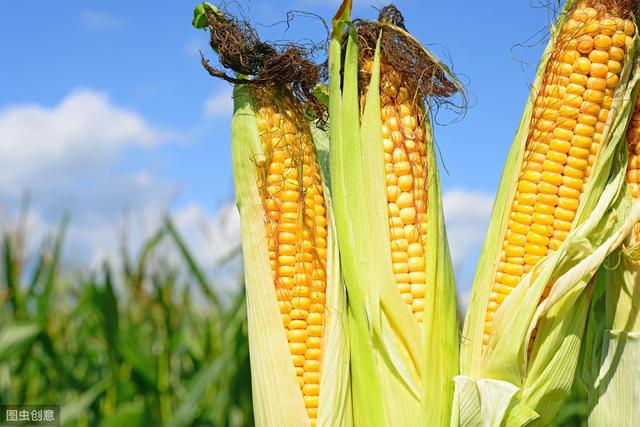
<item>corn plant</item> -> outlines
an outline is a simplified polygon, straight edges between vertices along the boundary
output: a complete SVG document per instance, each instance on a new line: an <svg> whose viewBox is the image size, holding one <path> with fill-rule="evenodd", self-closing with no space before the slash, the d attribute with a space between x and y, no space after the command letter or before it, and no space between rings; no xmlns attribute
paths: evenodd
<svg viewBox="0 0 640 427"><path fill-rule="evenodd" d="M106 263L96 271L82 272L62 268L63 241L67 222L62 223L57 233L44 243L33 261L24 250L26 238L23 227L5 231L2 236L0 294L0 402L15 404L60 404L63 426L185 426L196 425L241 426L252 425L252 411L247 338L246 307L240 281L238 295L220 296L214 284L197 264L171 221L167 219L166 224L141 247L138 257L131 259L124 251L117 267ZM171 267L158 247L162 244L171 245L182 257Z"/></svg>

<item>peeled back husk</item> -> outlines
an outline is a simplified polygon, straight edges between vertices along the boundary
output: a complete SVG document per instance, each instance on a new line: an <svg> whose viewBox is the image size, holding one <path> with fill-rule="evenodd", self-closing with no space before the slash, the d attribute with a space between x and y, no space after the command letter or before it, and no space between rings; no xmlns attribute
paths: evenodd
<svg viewBox="0 0 640 427"><path fill-rule="evenodd" d="M483 350L483 337L487 307L492 284L494 264L502 249L500 239L506 226L523 158L536 96L540 89L545 71L566 16L576 2L567 0L564 12L552 30L552 36L543 57L523 116L509 153L496 198L490 223L476 273L461 342L461 375L456 378L456 404L459 409L459 424L497 426L546 425L559 408L574 379L593 288L593 276L606 257L620 245L640 214L638 208L621 202L624 198L626 159L624 134L632 106L629 101L630 74L638 44L636 34L626 55L621 75L600 147L569 235L559 248L539 261L530 273L525 275L498 309L495 315L491 339ZM539 305L543 291L549 282L553 287L548 297ZM530 341L534 329L538 332L531 348Z"/></svg>

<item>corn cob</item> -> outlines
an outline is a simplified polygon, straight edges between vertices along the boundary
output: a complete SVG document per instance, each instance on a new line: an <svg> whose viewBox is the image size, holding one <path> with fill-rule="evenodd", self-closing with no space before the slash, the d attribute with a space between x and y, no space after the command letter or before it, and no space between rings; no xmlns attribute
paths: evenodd
<svg viewBox="0 0 640 427"><path fill-rule="evenodd" d="M309 128L302 116L300 108L285 94L278 102L261 102L257 112L257 122L265 157L261 164L263 180L258 182L267 219L266 234L276 293L298 382L304 397L305 408L313 426L317 417L321 362L321 349L325 304L327 246L327 219L320 172Z"/></svg>
<svg viewBox="0 0 640 427"><path fill-rule="evenodd" d="M395 284L403 300L409 307L418 322L423 322L425 305L426 271L425 247L427 227L427 172L425 134L423 118L425 114L423 106L413 98L416 90L409 87L396 70L382 59L380 70L381 127L386 178L387 211L391 244L391 255ZM373 60L367 59L363 65L363 75L370 77ZM361 98L361 104L365 105L365 94Z"/></svg>
<svg viewBox="0 0 640 427"><path fill-rule="evenodd" d="M319 77L319 69L307 59L307 52L297 45L279 50L259 40L254 29L246 22L225 14L210 4L204 3L194 11L194 27L210 29L210 44L219 56L220 63L238 74L232 77L201 59L205 68L212 76L234 83L234 113L232 123L232 152L235 189L240 218L248 316L254 416L257 426L280 426L351 425L349 386L349 351L345 327L346 307L328 188L325 183L328 165L319 161L319 151L328 156L328 135L316 125L324 109L311 93Z"/></svg>
<svg viewBox="0 0 640 427"><path fill-rule="evenodd" d="M483 344L487 345L491 335L494 315L503 301L541 258L558 249L570 231L602 140L626 53L635 32L635 24L626 18L623 10L610 9L600 11L591 6L591 2L584 1L578 3L566 20L547 66L540 90L535 100L535 106L527 140L524 159L507 228L504 233L502 248L486 313ZM551 288L550 282L542 293L542 299L549 295Z"/></svg>

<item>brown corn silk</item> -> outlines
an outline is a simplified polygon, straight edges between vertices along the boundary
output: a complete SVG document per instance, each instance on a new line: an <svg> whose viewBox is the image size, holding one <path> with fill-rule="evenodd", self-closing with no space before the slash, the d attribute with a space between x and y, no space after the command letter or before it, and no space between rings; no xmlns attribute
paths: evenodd
<svg viewBox="0 0 640 427"><path fill-rule="evenodd" d="M416 88L410 86L398 71L384 62L383 56L380 69L381 129L384 152L389 231L391 240L391 256L396 287L418 322L423 322L425 303L426 275L426 260L425 248L427 225L427 171L424 117L425 113L421 97L416 95ZM369 81L373 60L367 58L362 65L363 81ZM366 88L361 97L361 104L365 102Z"/></svg>
<svg viewBox="0 0 640 427"><path fill-rule="evenodd" d="M319 167L309 127L304 118L300 104L284 92L279 91L276 96L268 90L258 89L257 123L265 158L258 162L262 178L257 184L260 188L266 216L266 235L277 298L290 349L292 362L303 397L306 410L313 426L316 422L318 411L318 399L320 387L321 351L325 305L327 247L327 216Z"/></svg>
<svg viewBox="0 0 640 427"><path fill-rule="evenodd" d="M496 268L485 319L483 346L487 345L491 335L494 315L504 300L538 261L561 245L570 231L601 142L626 53L636 29L631 17L629 2L600 1L578 1L569 12L547 65L541 86L536 98L522 165L507 227L504 233L501 253ZM543 293L543 299L549 295L552 283L548 283Z"/></svg>
<svg viewBox="0 0 640 427"><path fill-rule="evenodd" d="M627 138L629 150L629 154L627 170L627 181L628 181L632 197L635 199L640 199L640 96L636 101L632 117L627 130ZM640 242L640 223L634 226L634 237L636 242Z"/></svg>

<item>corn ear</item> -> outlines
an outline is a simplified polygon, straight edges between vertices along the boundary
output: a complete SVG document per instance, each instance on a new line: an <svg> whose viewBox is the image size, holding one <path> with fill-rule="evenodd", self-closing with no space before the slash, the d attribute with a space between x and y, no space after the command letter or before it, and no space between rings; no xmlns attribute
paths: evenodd
<svg viewBox="0 0 640 427"><path fill-rule="evenodd" d="M589 411L589 426L602 427L612 425L624 427L636 425L640 409L640 395L638 385L640 374L640 306L640 277L638 273L640 265L640 255L637 242L615 252L608 258L598 274L598 285L602 291L597 305L595 300L590 315L594 320L591 331L593 343L587 347L584 357L587 362L584 367L588 394Z"/></svg>
<svg viewBox="0 0 640 427"><path fill-rule="evenodd" d="M312 426L316 422L307 413L300 386L297 381L291 354L276 294L277 288L274 282L268 247L267 218L259 183L263 178L259 168L265 157L257 122L258 101L254 91L249 85L236 85L234 92L234 111L232 123L232 155L237 205L240 213L246 288L252 382L255 421L258 426ZM326 306L321 347L321 371L316 424L346 426L351 425L351 414L349 388L349 348L347 339L346 310L346 296L341 281L337 244L328 187L324 186L328 222L326 288ZM327 149L326 135L316 128L314 134L319 146L318 151ZM324 175L327 165L321 165Z"/></svg>
<svg viewBox="0 0 640 427"><path fill-rule="evenodd" d="M584 353L583 380L588 392L589 414L589 426L598 427L613 425L624 427L636 425L640 413L640 244L638 240L638 224L634 231L618 250L609 256L599 271L594 298L591 306ZM637 116L640 85L640 62L636 61L631 86L630 97L635 105L634 116L627 129L627 144L629 150L627 199L622 203L636 204L640 203L636 189L634 187L636 170L637 135L638 129Z"/></svg>
<svg viewBox="0 0 640 427"><path fill-rule="evenodd" d="M528 101L509 153L496 198L489 227L475 276L461 343L461 375L456 378L456 398L460 425L546 425L557 411L574 378L593 289L593 276L605 258L620 245L638 217L639 209L621 202L624 197L626 156L624 144L624 133L631 110L629 87L629 78L638 43L636 33L628 47L603 133L601 142L578 206L571 229L555 250L542 257L515 285L496 311L488 340L485 334L487 309L494 280L494 269L501 257L502 245L517 187L533 117L537 94L541 91L548 63L560 38L562 26L581 1L567 1L563 13L552 30L551 39L545 51Z"/></svg>
<svg viewBox="0 0 640 427"><path fill-rule="evenodd" d="M359 69L357 35L350 19L351 1L343 1L334 21L329 54L331 143L330 156L331 184L343 271L349 297L349 321L354 424L372 426L449 425L453 387L452 379L457 371L457 333L455 293L451 263L444 227L436 159L428 119L425 126L428 172L427 188L429 209L426 248L426 302L422 326L402 299L395 285L387 214L387 200L381 127L380 82L380 40L377 45L362 111L360 105ZM348 32L341 79L342 38L345 27Z"/></svg>

